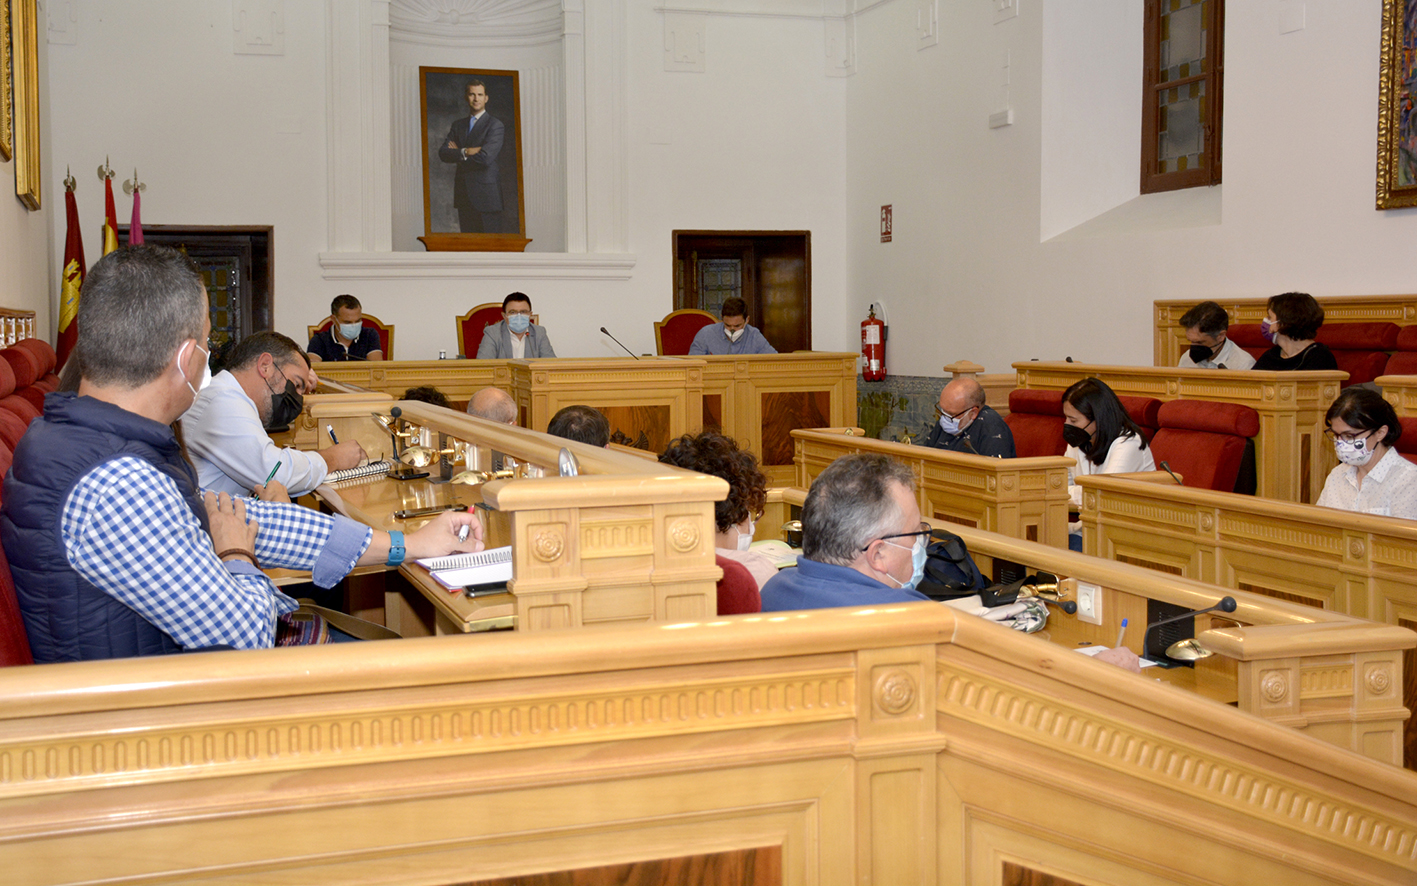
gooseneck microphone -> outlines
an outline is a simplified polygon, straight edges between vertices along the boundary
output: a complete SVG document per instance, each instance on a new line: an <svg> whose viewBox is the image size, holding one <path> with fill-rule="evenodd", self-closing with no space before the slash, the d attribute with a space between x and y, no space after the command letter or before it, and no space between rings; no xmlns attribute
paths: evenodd
<svg viewBox="0 0 1417 886"><path fill-rule="evenodd" d="M1181 479L1172 471L1167 462L1163 460L1159 463L1159 467L1166 471L1177 484L1178 485L1184 485ZM1233 600L1231 609L1225 611L1233 611ZM1231 599L1227 597L1226 599Z"/></svg>
<svg viewBox="0 0 1417 886"><path fill-rule="evenodd" d="M608 336L628 354L638 360L639 356L635 354L631 351L603 326L599 328L601 332Z"/></svg>
<svg viewBox="0 0 1417 886"><path fill-rule="evenodd" d="M1144 633L1142 644L1145 649L1147 633L1154 628L1203 614L1218 610L1225 612L1234 612L1237 607L1235 599L1229 596L1225 596L1218 601L1216 605L1209 607L1186 612L1154 622L1148 624Z"/></svg>

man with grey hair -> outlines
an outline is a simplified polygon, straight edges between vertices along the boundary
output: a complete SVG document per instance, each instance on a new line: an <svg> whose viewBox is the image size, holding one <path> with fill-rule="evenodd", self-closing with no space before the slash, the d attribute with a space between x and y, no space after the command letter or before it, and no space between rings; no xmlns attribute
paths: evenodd
<svg viewBox="0 0 1417 886"><path fill-rule="evenodd" d="M43 415L30 424L5 478L0 527L31 649L36 663L169 654L198 648L271 648L282 616L296 610L297 602L274 587L261 567L311 570L316 586L331 587L357 565L398 565L405 560L481 549L481 528L476 516L447 511L415 533L385 532L295 505L242 499L203 491L171 428L208 384L209 302L200 275L184 255L165 246L126 246L106 255L90 270L79 309L79 393L49 393ZM470 529L466 542L458 540L461 527Z"/></svg>
<svg viewBox="0 0 1417 886"><path fill-rule="evenodd" d="M486 387L475 392L467 404L466 411L471 415L502 424L516 426L518 412L515 400L503 390L493 387Z"/></svg>
<svg viewBox="0 0 1417 886"><path fill-rule="evenodd" d="M930 527L922 522L914 491L914 480L909 468L880 455L862 454L839 457L813 481L802 511L803 551L795 569L783 570L762 588L762 611L774 611L872 605L929 600L915 588L923 574Z"/></svg>

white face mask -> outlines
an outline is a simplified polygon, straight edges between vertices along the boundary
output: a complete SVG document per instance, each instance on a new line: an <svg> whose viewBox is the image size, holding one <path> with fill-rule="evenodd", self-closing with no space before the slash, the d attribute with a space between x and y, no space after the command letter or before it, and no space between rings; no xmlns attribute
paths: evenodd
<svg viewBox="0 0 1417 886"><path fill-rule="evenodd" d="M755 521L750 517L747 522L748 526L746 534L740 525L738 531L737 546L737 550L741 551L745 551L749 550L752 543L755 530Z"/></svg>
<svg viewBox="0 0 1417 886"><path fill-rule="evenodd" d="M743 336L746 327L740 327L739 329L730 331L725 328L725 336L732 342L736 342Z"/></svg>
<svg viewBox="0 0 1417 886"><path fill-rule="evenodd" d="M210 351L194 344L194 346L204 354L202 378L198 386L194 388L182 370L183 360L183 349L179 349L177 360L177 368L189 389L193 394L193 405L199 395L200 391L206 389L212 381L212 375L209 362Z"/></svg>
<svg viewBox="0 0 1417 886"><path fill-rule="evenodd" d="M1365 465L1373 458L1374 450L1367 447L1371 437L1350 441L1339 438L1334 440L1336 455L1341 462L1348 465L1359 466Z"/></svg>

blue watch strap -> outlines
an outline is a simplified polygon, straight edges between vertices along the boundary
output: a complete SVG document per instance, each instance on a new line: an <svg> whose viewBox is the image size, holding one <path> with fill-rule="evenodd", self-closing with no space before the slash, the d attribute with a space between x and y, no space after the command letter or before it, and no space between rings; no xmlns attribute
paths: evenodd
<svg viewBox="0 0 1417 886"><path fill-rule="evenodd" d="M396 530L390 530L390 547L387 561L387 565L393 567L399 566L405 559L406 553L404 536L403 532Z"/></svg>

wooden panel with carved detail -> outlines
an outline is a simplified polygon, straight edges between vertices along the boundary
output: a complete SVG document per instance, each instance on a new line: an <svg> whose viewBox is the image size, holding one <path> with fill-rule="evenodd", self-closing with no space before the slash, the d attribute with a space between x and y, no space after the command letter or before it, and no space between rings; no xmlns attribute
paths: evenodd
<svg viewBox="0 0 1417 886"><path fill-rule="evenodd" d="M794 452L791 431L801 428L819 428L832 426L830 395L828 391L795 391L791 392L766 392L761 395L761 411L762 463L766 466L788 466L792 465Z"/></svg>

